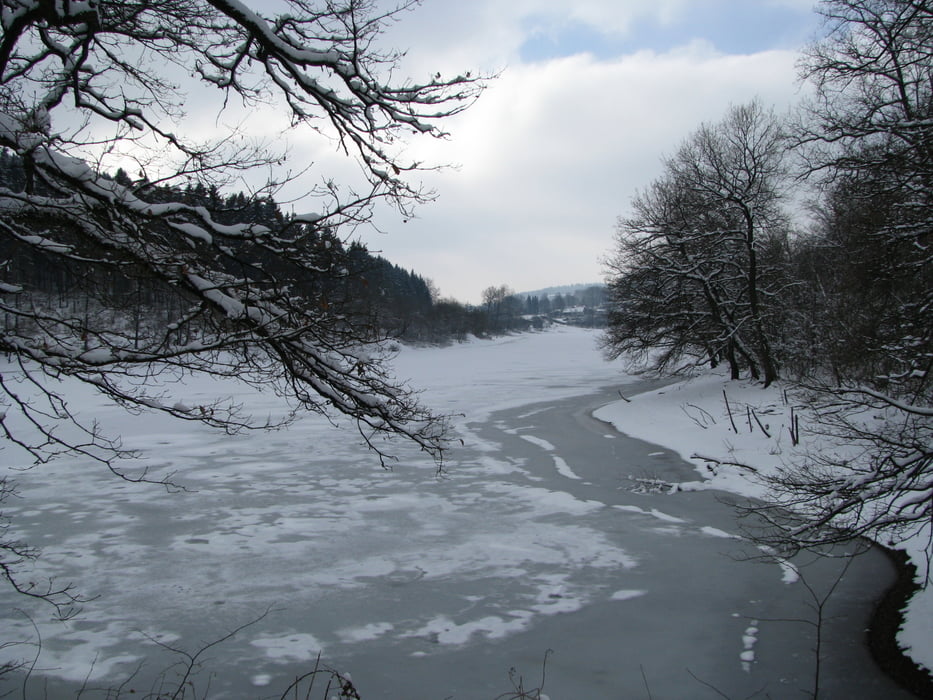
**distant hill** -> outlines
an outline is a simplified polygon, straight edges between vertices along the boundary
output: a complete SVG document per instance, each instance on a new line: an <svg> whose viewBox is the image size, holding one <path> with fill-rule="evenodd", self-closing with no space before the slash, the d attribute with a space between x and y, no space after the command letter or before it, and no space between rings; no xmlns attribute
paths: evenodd
<svg viewBox="0 0 933 700"><path fill-rule="evenodd" d="M515 295L523 298L534 297L552 297L558 294L564 295L575 294L580 291L593 287L604 287L603 283L593 282L549 287L532 291L520 292Z"/></svg>

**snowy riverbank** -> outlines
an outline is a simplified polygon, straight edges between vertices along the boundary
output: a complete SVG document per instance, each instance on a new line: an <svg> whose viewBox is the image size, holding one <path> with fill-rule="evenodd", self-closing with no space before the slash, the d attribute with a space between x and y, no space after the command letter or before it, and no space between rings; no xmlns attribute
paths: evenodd
<svg viewBox="0 0 933 700"><path fill-rule="evenodd" d="M619 400L596 412L597 417L612 424L623 433L670 448L697 466L698 481L677 485L683 489L716 489L767 499L766 491L756 476L772 473L819 446L807 433L805 416L798 446L793 446L791 438L791 408L784 387L779 384L764 390L761 385L746 381L731 381L724 374L711 371L657 390ZM904 612L905 620L897 639L898 643L916 663L933 670L933 586L927 586L913 596ZM929 540L922 536L897 547L904 550L917 568L918 584L922 585L929 573L924 549ZM753 467L756 473L737 465Z"/></svg>

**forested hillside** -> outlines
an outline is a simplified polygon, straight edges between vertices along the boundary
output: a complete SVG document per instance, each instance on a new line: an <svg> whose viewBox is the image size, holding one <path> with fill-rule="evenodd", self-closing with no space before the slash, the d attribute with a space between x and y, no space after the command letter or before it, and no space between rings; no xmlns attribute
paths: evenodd
<svg viewBox="0 0 933 700"><path fill-rule="evenodd" d="M360 241L344 241L329 228L293 221L272 198L250 196L241 192L224 195L216 187L194 182L182 190L141 180L135 182L121 169L111 179L143 201L153 204L179 202L208 211L215 222L226 226L257 225L281 228L295 244L315 249L327 270L277 269L283 262L258 250L235 250L228 273L249 274L242 261L250 260L267 272L287 274L294 278L296 291L325 309L337 311L390 337L417 342L446 342L542 327L553 320L587 326L601 325L604 294L599 286L573 294L523 298L504 286L487 289L482 306L470 306L451 299L439 299L431 281L415 272L407 270L370 251ZM180 298L161 287L160 282L125 265L103 274L72 259L66 261L46 250L9 239L5 283L37 292L31 298L79 316L108 309L114 327L131 319L131 333L138 336L146 326L155 327L169 323L182 311ZM19 193L32 185L41 194L42 182L31 184L28 168L19 157L0 149L0 186ZM29 322L29 314L9 313L4 314L5 327Z"/></svg>
<svg viewBox="0 0 933 700"><path fill-rule="evenodd" d="M310 270L292 270L298 292L317 301L322 308L331 307L348 316L368 318L370 323L389 335L406 337L422 333L431 313L432 299L427 281L413 272L407 271L368 251L363 245L353 242L347 244L326 227L320 229L308 224L291 222L272 199L250 197L241 192L224 196L215 188L196 183L182 190L146 182L134 182L120 169L113 179L143 201L154 204L179 201L191 207L204 207L220 225L259 225L283 228L295 244L316 248L329 271L326 275ZM10 239L5 282L41 292L48 304L71 307L72 313L90 312L91 307L112 307L115 322L130 309L135 325L164 323L180 312L178 295L164 293L157 280L138 273L130 266L117 267L104 277L72 259L67 261L33 246L18 246ZM28 176L22 160L3 150L0 154L0 185L18 193L27 187ZM282 263L256 249L244 257L274 274ZM6 324L23 322L23 318L6 313ZM228 272L250 274L232 261Z"/></svg>

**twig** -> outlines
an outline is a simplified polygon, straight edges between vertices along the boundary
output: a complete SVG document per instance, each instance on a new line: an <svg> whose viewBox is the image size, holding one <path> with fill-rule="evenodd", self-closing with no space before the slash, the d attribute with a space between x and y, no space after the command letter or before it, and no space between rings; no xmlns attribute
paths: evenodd
<svg viewBox="0 0 933 700"><path fill-rule="evenodd" d="M193 653L184 650L162 641L145 632L140 631L139 634L162 649L182 657L182 660L178 662L181 668L177 680L165 695L168 700L184 700L189 689L194 687L194 678L201 666L200 660L209 650L226 642L248 627L256 624L268 616L273 607L269 606L263 613L251 620L238 626L227 633L203 645Z"/></svg>
<svg viewBox="0 0 933 700"><path fill-rule="evenodd" d="M36 644L36 652L34 656L28 664L28 667L24 676L22 686L23 698L28 697L27 692L27 686L35 669L42 651L42 639L40 630L33 619L26 613L20 610L21 614L27 619L32 626L35 632L37 641Z"/></svg>
<svg viewBox="0 0 933 700"><path fill-rule="evenodd" d="M723 394L728 415L734 432L738 435L738 431L736 427L730 405L727 396L725 388L723 390Z"/></svg>
<svg viewBox="0 0 933 700"><path fill-rule="evenodd" d="M704 429L708 428L707 422L715 425L715 420L712 415L702 408L693 404L688 403L681 405L681 410L700 427ZM704 420L703 421L687 412L685 406L695 409Z"/></svg>
<svg viewBox="0 0 933 700"><path fill-rule="evenodd" d="M757 468L742 463L730 461L725 461L709 457L695 453L691 455L691 459L699 459L722 466L733 466L748 470L755 473L759 471Z"/></svg>
<svg viewBox="0 0 933 700"><path fill-rule="evenodd" d="M529 690L525 690L523 683L523 678L514 667L509 670L509 679L513 686L513 691L498 695L494 700L537 700L542 697L546 676L546 668L548 657L553 653L553 649L546 649L542 665L541 683L539 687Z"/></svg>
<svg viewBox="0 0 933 700"><path fill-rule="evenodd" d="M726 700L730 700L729 696L725 694L717 688L708 682L703 680L697 676L688 668L686 669L688 673L692 677L699 683L705 686L717 694L721 697L726 698Z"/></svg>
<svg viewBox="0 0 933 700"><path fill-rule="evenodd" d="M754 418L756 422L766 437L771 438L770 434L765 427L761 422L754 410L750 407L751 414Z"/></svg>
<svg viewBox="0 0 933 700"><path fill-rule="evenodd" d="M793 406L791 406L791 417L790 424L788 427L793 446L797 446L799 443L799 416L796 414Z"/></svg>

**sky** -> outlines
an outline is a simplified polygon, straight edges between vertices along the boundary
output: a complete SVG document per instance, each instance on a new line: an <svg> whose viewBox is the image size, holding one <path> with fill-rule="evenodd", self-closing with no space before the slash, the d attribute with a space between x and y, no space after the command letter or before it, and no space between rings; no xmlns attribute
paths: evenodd
<svg viewBox="0 0 933 700"><path fill-rule="evenodd" d="M702 123L720 120L730 106L757 98L780 113L800 100L796 63L801 48L814 37L820 25L811 0L523 0L426 0L387 28L385 45L408 51L398 73L420 81L437 72L449 75L467 72L497 74L475 106L444 123L449 139L412 141L408 153L430 163L454 166L422 179L438 196L407 221L391 209L378 210L374 222L377 229L357 232L370 248L397 264L432 280L443 296L478 304L486 287L505 284L520 293L554 285L604 282L603 258L611 251L617 217L625 214L634 195L661 174L661 160ZM301 156L301 141L292 146Z"/></svg>

